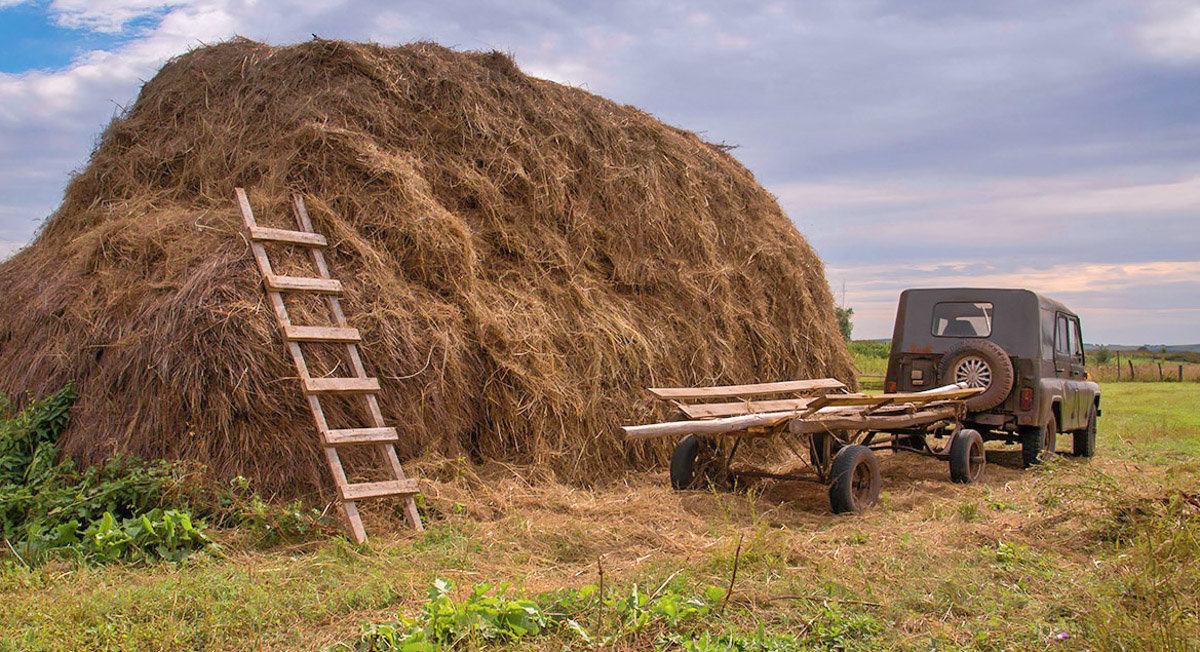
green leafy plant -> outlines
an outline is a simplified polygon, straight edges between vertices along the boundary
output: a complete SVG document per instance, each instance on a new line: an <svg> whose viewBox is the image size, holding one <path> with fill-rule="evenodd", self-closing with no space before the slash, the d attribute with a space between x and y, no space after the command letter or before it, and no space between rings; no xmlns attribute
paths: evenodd
<svg viewBox="0 0 1200 652"><path fill-rule="evenodd" d="M700 598L686 598L669 589L650 596L635 585L628 593L612 592L603 597L594 585L542 595L535 599L510 595L511 585L475 584L461 601L453 598L454 587L449 581L438 579L429 589L429 600L417 619L400 618L397 623L370 625L350 648L360 652L388 650L415 652L444 649L466 642L474 644L509 643L528 637L559 635L585 644L609 647L622 639L642 633L653 625L674 628L708 614L724 599L725 589L710 586ZM590 632L581 624L586 616L598 618L596 633Z"/></svg>
<svg viewBox="0 0 1200 652"><path fill-rule="evenodd" d="M140 560L162 560L181 561L197 550L211 548L211 543L185 509L164 507L170 497L186 502L186 497L173 495L190 471L178 465L119 457L81 471L69 460L58 461L57 439L68 423L70 407L77 396L69 386L16 412L7 398L0 403L0 534L7 541L0 554L13 554L24 564L40 563L53 554L78 557L89 561Z"/></svg>

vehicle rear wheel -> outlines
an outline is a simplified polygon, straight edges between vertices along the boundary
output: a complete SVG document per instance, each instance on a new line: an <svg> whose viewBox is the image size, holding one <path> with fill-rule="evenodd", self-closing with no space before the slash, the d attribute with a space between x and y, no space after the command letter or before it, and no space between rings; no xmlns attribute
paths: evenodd
<svg viewBox="0 0 1200 652"><path fill-rule="evenodd" d="M1093 457L1095 453L1097 429L1097 417L1095 404L1092 406L1089 411L1087 428L1073 433L1073 445L1072 454L1075 456L1089 458Z"/></svg>
<svg viewBox="0 0 1200 652"><path fill-rule="evenodd" d="M975 412L987 410L995 407L1004 401L1012 391L1014 383L1014 371L1012 362L1003 348L988 340L972 340L961 344L944 355L939 370L939 377L942 383L964 383L969 387L985 387L985 392L969 398L966 402L968 410Z"/></svg>
<svg viewBox="0 0 1200 652"><path fill-rule="evenodd" d="M1022 434L1022 452L1023 464L1027 468L1047 459L1055 454L1057 439L1057 422L1055 417L1052 413L1043 427L1033 427L1025 429Z"/></svg>
<svg viewBox="0 0 1200 652"><path fill-rule="evenodd" d="M881 484L881 477L878 459L869 448L859 445L850 445L841 449L834 458L832 466L829 494L832 511L837 514L859 513L877 502Z"/></svg>
<svg viewBox="0 0 1200 652"><path fill-rule="evenodd" d="M986 464L986 456L983 439L978 431L964 428L955 433L950 445L949 459L951 480L957 483L970 483L978 481L982 474Z"/></svg>
<svg viewBox="0 0 1200 652"><path fill-rule="evenodd" d="M677 490L701 488L707 482L712 482L720 465L720 459L715 446L710 442L692 435L687 435L678 443L673 452L670 465L670 479L672 487Z"/></svg>

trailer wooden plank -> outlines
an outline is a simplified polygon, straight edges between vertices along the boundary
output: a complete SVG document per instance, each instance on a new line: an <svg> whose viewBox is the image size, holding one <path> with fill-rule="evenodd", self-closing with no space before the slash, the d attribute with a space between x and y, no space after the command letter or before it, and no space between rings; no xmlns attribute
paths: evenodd
<svg viewBox="0 0 1200 652"><path fill-rule="evenodd" d="M794 411L785 411L692 421L681 421L632 426L625 426L621 428L627 440L643 440L666 436L681 436L691 434L723 434L753 428L760 428L776 426L797 415Z"/></svg>
<svg viewBox="0 0 1200 652"><path fill-rule="evenodd" d="M698 419L782 411L803 411L814 399L808 398L794 399L768 400L762 401L743 401L719 403L691 404L681 404L677 407L685 415L691 419Z"/></svg>
<svg viewBox="0 0 1200 652"><path fill-rule="evenodd" d="M690 400L749 397L785 393L811 392L815 391L845 389L845 384L833 378L798 380L755 384L722 386L679 388L647 388L650 393L663 400Z"/></svg>
<svg viewBox="0 0 1200 652"><path fill-rule="evenodd" d="M830 394L819 397L811 403L801 416L807 417L816 412L827 408L866 407L869 411L891 405L908 404L918 405L940 401L966 398L981 393L984 388L968 388L962 389L941 390L937 392L899 393L870 395L860 394Z"/></svg>
<svg viewBox="0 0 1200 652"><path fill-rule="evenodd" d="M945 419L955 419L958 414L958 405L951 404L942 407L905 414L895 415L867 414L833 414L824 417L809 419L791 419L788 429L794 434L807 434L843 430L888 430L930 424Z"/></svg>

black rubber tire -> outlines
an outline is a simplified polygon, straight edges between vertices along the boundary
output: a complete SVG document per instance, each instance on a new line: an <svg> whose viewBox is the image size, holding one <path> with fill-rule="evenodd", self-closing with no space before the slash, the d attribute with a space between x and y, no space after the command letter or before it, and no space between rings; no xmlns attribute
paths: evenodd
<svg viewBox="0 0 1200 652"><path fill-rule="evenodd" d="M695 435L687 435L679 441L672 454L670 466L670 480L672 488L676 490L684 490L693 488L693 484L696 480L695 471L701 448L701 441Z"/></svg>
<svg viewBox="0 0 1200 652"><path fill-rule="evenodd" d="M831 483L829 489L829 496L832 511L837 514L858 513L875 504L880 493L881 481L879 460L869 448L859 445L850 445L841 449L834 458L831 473Z"/></svg>
<svg viewBox="0 0 1200 652"><path fill-rule="evenodd" d="M1087 428L1073 433L1073 442L1072 455L1079 457L1090 458L1095 455L1097 428L1097 417L1095 404L1093 404L1089 411Z"/></svg>
<svg viewBox="0 0 1200 652"><path fill-rule="evenodd" d="M983 393L966 400L968 411L976 412L988 410L1001 404L1011 394L1015 380L1012 362L1003 348L988 340L969 340L952 349L943 356L939 369L939 377L943 385L959 382L959 376L973 387L987 387ZM980 380L977 374L972 374L968 366L981 367L980 371L987 373L986 380Z"/></svg>
<svg viewBox="0 0 1200 652"><path fill-rule="evenodd" d="M1055 416L1051 414L1046 425L1039 427L1027 427L1022 430L1022 457L1023 465L1027 468L1040 463L1055 453L1057 441L1057 422Z"/></svg>
<svg viewBox="0 0 1200 652"><path fill-rule="evenodd" d="M986 454L982 436L977 430L962 428L954 435L950 445L949 460L951 480L956 483L971 483L979 480L986 465Z"/></svg>

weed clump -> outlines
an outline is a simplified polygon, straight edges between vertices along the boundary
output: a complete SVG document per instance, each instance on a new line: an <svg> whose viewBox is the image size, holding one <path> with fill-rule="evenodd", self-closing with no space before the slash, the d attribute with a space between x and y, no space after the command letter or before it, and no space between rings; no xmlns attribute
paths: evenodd
<svg viewBox="0 0 1200 652"><path fill-rule="evenodd" d="M134 561L182 561L200 551L216 552L217 548L195 516L214 526L236 526L248 534L254 547L269 547L337 531L331 517L298 501L272 505L250 490L248 481L239 477L224 487L210 483L196 464L120 457L80 470L70 458L60 459L58 440L69 421L68 414L77 397L74 388L68 387L17 410L8 399L0 395L0 536L0 558L28 565L38 564L51 557L77 557L89 562Z"/></svg>
<svg viewBox="0 0 1200 652"><path fill-rule="evenodd" d="M25 564L39 563L51 555L78 555L90 561L141 560L163 560L180 561L212 543L184 509L163 508L164 498L179 483L178 468L164 462L144 463L118 457L80 472L71 460L60 461L56 441L67 424L70 407L76 399L75 389L68 387L16 411L7 399L0 403L0 524L6 545L0 555L10 554Z"/></svg>

